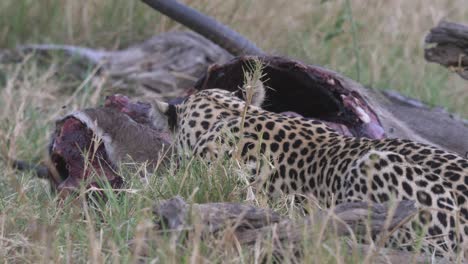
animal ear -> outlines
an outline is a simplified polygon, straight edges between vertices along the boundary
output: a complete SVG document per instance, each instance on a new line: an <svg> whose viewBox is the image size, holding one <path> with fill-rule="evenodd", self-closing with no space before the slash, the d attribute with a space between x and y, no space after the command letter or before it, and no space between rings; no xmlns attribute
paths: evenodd
<svg viewBox="0 0 468 264"><path fill-rule="evenodd" d="M150 118L152 121L154 127L161 130L166 130L169 126L168 113L169 109L169 105L168 103L156 100L153 105L152 110L150 113Z"/></svg>
<svg viewBox="0 0 468 264"><path fill-rule="evenodd" d="M265 88L262 82L263 81L257 80L257 83L255 83L254 87L254 92L253 94L251 103L256 106L261 107L265 99L266 93Z"/></svg>

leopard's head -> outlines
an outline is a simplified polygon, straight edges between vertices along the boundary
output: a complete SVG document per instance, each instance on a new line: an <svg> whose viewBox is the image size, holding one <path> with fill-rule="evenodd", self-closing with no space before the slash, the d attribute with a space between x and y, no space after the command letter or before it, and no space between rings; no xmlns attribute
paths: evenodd
<svg viewBox="0 0 468 264"><path fill-rule="evenodd" d="M155 127L165 130L169 130L174 133L181 132L186 133L190 131L199 131L208 130L216 120L227 117L239 115L244 110L246 103L245 97L248 96L248 101L249 107L258 108L263 102L265 98L265 88L261 85L257 85L249 95L244 91L240 90L233 92L220 89L208 89L196 92L190 95L179 104L172 104L161 101L154 101L153 110L151 114Z"/></svg>

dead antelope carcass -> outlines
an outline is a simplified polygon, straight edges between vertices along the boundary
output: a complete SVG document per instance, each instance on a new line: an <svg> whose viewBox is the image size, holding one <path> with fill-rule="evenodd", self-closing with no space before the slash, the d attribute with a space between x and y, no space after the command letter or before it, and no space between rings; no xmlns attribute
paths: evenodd
<svg viewBox="0 0 468 264"><path fill-rule="evenodd" d="M77 189L83 183L88 187L97 186L100 180L107 180L112 188L120 188L123 182L117 168L123 162L147 163L150 168L155 168L169 152L170 139L168 134L156 127L151 118L151 105L139 102L131 102L127 96L115 95L107 98L105 106L101 107L81 110L71 113L57 121L55 130L49 148L49 154L53 168L50 172L49 177L53 187L64 194Z"/></svg>

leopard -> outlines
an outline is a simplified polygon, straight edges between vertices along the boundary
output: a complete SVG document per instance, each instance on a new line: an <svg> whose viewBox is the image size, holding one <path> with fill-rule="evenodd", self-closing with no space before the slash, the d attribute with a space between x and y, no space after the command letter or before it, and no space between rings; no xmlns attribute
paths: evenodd
<svg viewBox="0 0 468 264"><path fill-rule="evenodd" d="M468 160L458 154L433 146L406 139L394 138L372 139L363 137L343 136L321 121L297 116L289 116L264 110L261 106L265 99L265 86L254 87L253 95L248 101L238 93L216 88L202 90L192 94L177 105L155 100L152 115L157 122L165 124L173 136L177 152L181 155L198 156L208 160L224 158L234 158L246 165L253 181L260 181L265 191L273 197L279 194L286 194L312 196L321 204L327 207L346 202L366 201L374 203L387 203L392 201L413 200L418 212L414 217L389 236L386 245L406 250L414 250L415 241L420 241L422 229L424 231L423 248L437 255L468 258Z"/></svg>

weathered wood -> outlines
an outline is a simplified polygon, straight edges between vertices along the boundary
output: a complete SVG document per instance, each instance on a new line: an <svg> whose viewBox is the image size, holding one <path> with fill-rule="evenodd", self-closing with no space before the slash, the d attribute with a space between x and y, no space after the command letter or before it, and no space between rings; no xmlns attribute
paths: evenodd
<svg viewBox="0 0 468 264"><path fill-rule="evenodd" d="M361 255L366 257L368 261L367 263L374 263L397 264L409 263L420 264L434 263L441 264L449 264L454 263L453 261L438 257L432 256L425 254L419 254L412 252L408 252L397 250L385 248L376 248L369 245L358 244L349 245L351 251L352 250L361 252Z"/></svg>
<svg viewBox="0 0 468 264"><path fill-rule="evenodd" d="M205 15L190 7L179 3L173 0L141 0L152 8L172 18L177 18L177 21L182 24L204 36L222 47L235 56L251 54L261 54L264 52L256 46L256 45L233 30L210 17Z"/></svg>
<svg viewBox="0 0 468 264"><path fill-rule="evenodd" d="M22 171L31 171L35 172L36 176L39 178L47 179L49 176L49 170L46 166L39 164L35 164L31 163L21 160L12 160L6 162L11 162L11 166L16 169Z"/></svg>
<svg viewBox="0 0 468 264"><path fill-rule="evenodd" d="M155 206L153 211L156 219L155 229L168 231L189 230L194 228L190 221L192 217L198 217L197 225L202 227L202 235L206 237L217 234L230 227L234 229L233 234L241 245L253 246L260 240L274 237L274 255L281 258L282 244L296 244L297 253L300 254L300 242L304 240L304 235L321 226L326 226L322 233L329 233L339 236L346 236L352 234L365 234L369 231L373 234L378 234L384 232L390 232L410 219L417 211L412 201L402 201L394 205L386 204L369 204L365 202L343 203L328 211L319 211L302 219L294 220L280 215L271 210L243 204L231 203L188 204L180 196L167 200L161 201ZM364 256L372 260L371 263L406 263L411 260L415 263L426 263L432 257L418 253L372 247L364 245L349 243L349 251L360 252ZM451 263L442 259L437 259L438 263Z"/></svg>
<svg viewBox="0 0 468 264"><path fill-rule="evenodd" d="M402 123L409 129L415 133L412 139L438 146L468 158L468 140L466 140L468 133L468 120L464 119L457 114L451 113L441 107L432 107L418 100L404 96L395 91L380 91L368 89L368 95L374 103L393 115L394 119L382 116L381 119L390 135L397 137L400 135L391 133L394 128L391 123ZM402 126L395 127L402 129Z"/></svg>
<svg viewBox="0 0 468 264"><path fill-rule="evenodd" d="M243 204L233 203L226 203L188 204L180 197L162 201L152 210L159 221L159 228L179 229L186 226L190 211L193 215L199 216L207 232L213 233L233 224L236 228L236 234L242 243L254 243L259 234L267 232L273 223L277 223L276 231L281 239L287 236L289 241L299 241L302 237L303 226L311 226L317 223L329 220L339 220L333 224L329 224L330 229L336 227L337 236L349 235L351 230L364 234L368 231L375 234L390 230L402 224L417 211L413 201L402 201L393 206L389 204L369 204L365 202L344 203L336 206L332 212L321 211L309 217L304 218L297 222L286 218L270 210ZM365 229L370 226L370 230Z"/></svg>
<svg viewBox="0 0 468 264"><path fill-rule="evenodd" d="M278 223L275 229L276 235L280 240L284 240L289 243L302 241L304 237L303 230L312 230L313 226L318 223L325 224L328 220L326 233L331 233L341 237L352 234L350 233L364 235L368 232L375 234L390 231L407 221L416 211L413 201L402 201L394 207L389 205L375 204L370 205L365 202L345 203L337 205L331 212L324 211L320 211L310 217L307 217L298 221L294 221L286 219ZM260 234L268 234L272 232L271 226L267 226L257 230L247 230L237 233L238 239L241 243L255 243ZM366 229L370 226L370 230Z"/></svg>
<svg viewBox="0 0 468 264"><path fill-rule="evenodd" d="M101 70L100 76L106 76L109 83L112 87L122 90L127 94L132 94L138 97L151 98L155 97L169 99L183 95L207 69L212 63L223 63L229 60L232 56L217 45L196 33L186 32L168 32L153 37L143 42L124 49L114 51L67 45L43 44L24 45L19 47L14 51L0 51L0 63L15 62L19 60L20 55L27 52L48 53L55 51L61 51L78 58L90 64L99 66Z"/></svg>
<svg viewBox="0 0 468 264"><path fill-rule="evenodd" d="M425 39L426 44L432 44L425 49L425 59L430 62L438 63L454 71L463 78L468 80L468 26L461 24L444 21L441 21L438 25L430 30L430 32Z"/></svg>
<svg viewBox="0 0 468 264"><path fill-rule="evenodd" d="M176 229L187 227L190 213L200 217L207 232L212 233L216 232L234 223L237 229L241 230L248 229L258 229L269 225L273 223L277 223L285 219L273 211L243 204L233 203L219 203L197 204L190 205L184 201L181 197L178 196L168 200L161 201L154 207L153 212L157 220L157 228Z"/></svg>

